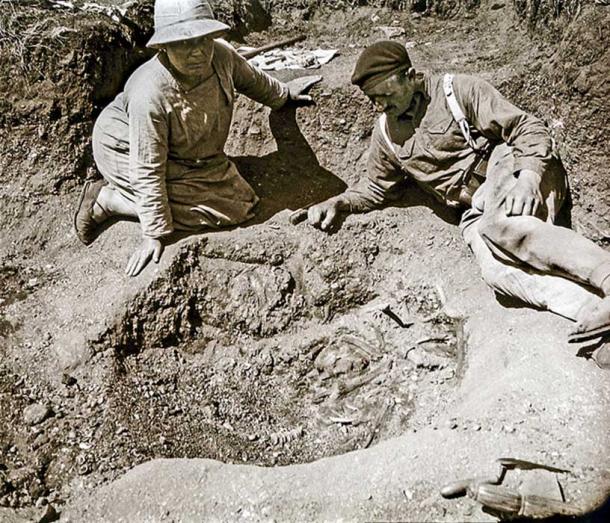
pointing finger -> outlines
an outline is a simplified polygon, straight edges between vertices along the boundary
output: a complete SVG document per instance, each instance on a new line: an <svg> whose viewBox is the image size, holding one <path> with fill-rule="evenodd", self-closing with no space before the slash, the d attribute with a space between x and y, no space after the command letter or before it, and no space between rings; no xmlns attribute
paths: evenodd
<svg viewBox="0 0 610 523"><path fill-rule="evenodd" d="M153 255L153 260L155 263L159 263L162 252L162 246L160 245L156 245L155 248Z"/></svg>
<svg viewBox="0 0 610 523"><path fill-rule="evenodd" d="M329 227L333 222L336 216L336 212L334 208L330 208L327 212L325 217L321 225L322 230L327 230Z"/></svg>

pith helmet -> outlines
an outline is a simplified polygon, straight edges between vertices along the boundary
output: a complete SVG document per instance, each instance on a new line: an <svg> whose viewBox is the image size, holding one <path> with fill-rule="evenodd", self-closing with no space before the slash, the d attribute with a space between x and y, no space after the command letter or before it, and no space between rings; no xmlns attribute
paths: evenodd
<svg viewBox="0 0 610 523"><path fill-rule="evenodd" d="M152 47L159 47L164 44L209 35L218 34L231 28L227 25L216 20L209 2L204 0L155 0L154 15L155 31L147 46Z"/></svg>

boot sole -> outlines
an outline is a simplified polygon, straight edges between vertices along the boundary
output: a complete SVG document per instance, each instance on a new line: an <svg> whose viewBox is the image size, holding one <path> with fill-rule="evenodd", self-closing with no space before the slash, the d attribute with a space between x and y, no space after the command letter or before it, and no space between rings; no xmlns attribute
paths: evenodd
<svg viewBox="0 0 610 523"><path fill-rule="evenodd" d="M602 336L610 334L610 323L605 325L585 332L579 333L573 333L568 335L568 343L579 343L602 337Z"/></svg>

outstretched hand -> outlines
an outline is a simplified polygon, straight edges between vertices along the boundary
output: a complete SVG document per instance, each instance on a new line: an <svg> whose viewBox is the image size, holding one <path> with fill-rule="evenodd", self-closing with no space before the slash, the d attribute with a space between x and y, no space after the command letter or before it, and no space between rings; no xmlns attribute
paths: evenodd
<svg viewBox="0 0 610 523"><path fill-rule="evenodd" d="M316 75L311 76L305 76L290 81L286 84L289 90L289 100L304 103L313 103L313 98L305 93L314 85L322 80L322 76Z"/></svg>
<svg viewBox="0 0 610 523"><path fill-rule="evenodd" d="M504 203L505 211L507 216L535 216L542 202L543 198L540 189L540 177L535 171L525 170L520 171L519 176L515 185L508 193L505 198Z"/></svg>
<svg viewBox="0 0 610 523"><path fill-rule="evenodd" d="M138 248L132 255L128 263L125 271L128 276L133 277L139 274L149 262L152 259L155 263L159 262L164 249L164 247L161 240L152 238L144 238L141 244Z"/></svg>
<svg viewBox="0 0 610 523"><path fill-rule="evenodd" d="M313 206L308 209L308 214L307 216L309 224L322 230L325 231L329 230L336 222L342 208L341 203L336 199L332 198Z"/></svg>

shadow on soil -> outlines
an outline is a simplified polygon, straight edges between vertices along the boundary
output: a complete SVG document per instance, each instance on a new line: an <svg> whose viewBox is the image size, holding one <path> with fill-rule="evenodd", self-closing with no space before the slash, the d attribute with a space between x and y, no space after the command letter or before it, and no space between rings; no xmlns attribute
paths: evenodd
<svg viewBox="0 0 610 523"><path fill-rule="evenodd" d="M254 188L261 200L257 212L257 216L247 225L252 225L264 222L283 209L298 209L327 199L344 191L347 186L340 178L321 166L316 154L301 132L296 119L296 106L290 106L270 113L269 120L270 128L277 145L277 151L262 157L250 156L232 158L242 174Z"/></svg>

